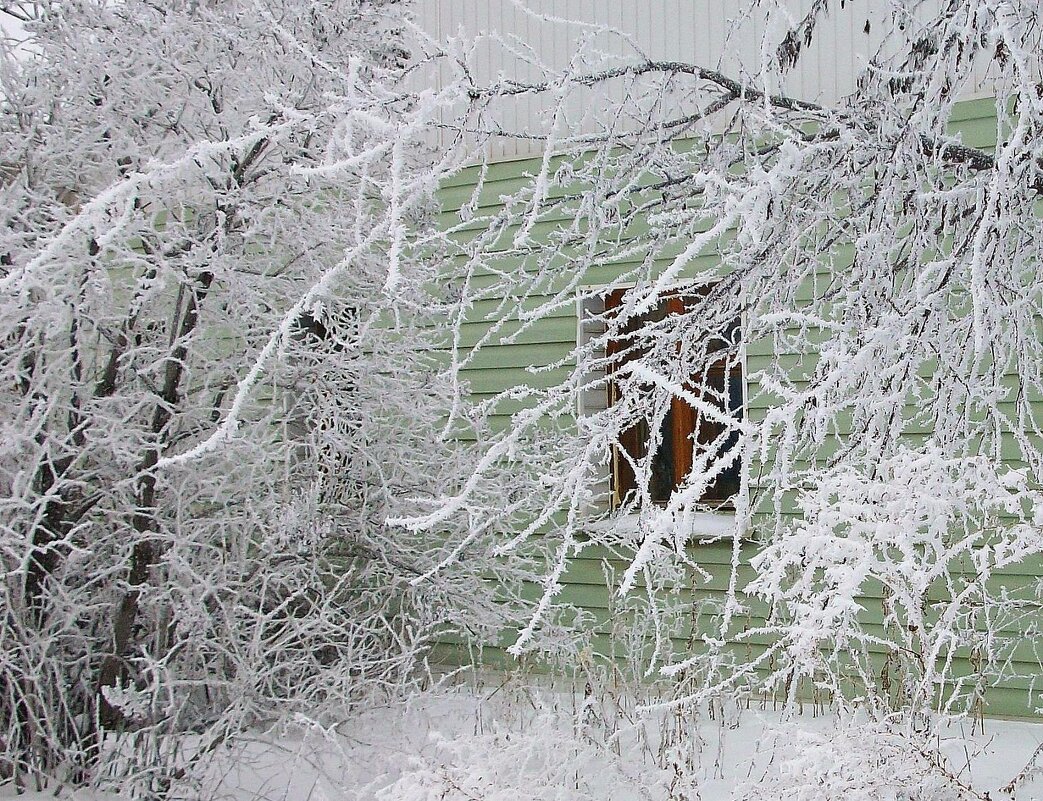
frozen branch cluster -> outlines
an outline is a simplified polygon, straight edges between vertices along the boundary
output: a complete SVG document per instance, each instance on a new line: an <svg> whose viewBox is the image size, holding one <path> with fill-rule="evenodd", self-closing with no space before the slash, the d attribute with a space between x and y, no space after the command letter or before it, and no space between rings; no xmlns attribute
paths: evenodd
<svg viewBox="0 0 1043 801"><path fill-rule="evenodd" d="M621 590L637 587L640 574L696 560L689 537L700 532L706 487L740 457L744 468L735 506L728 598L711 624L693 637L697 653L677 654L668 674L705 670L697 695L750 684L794 689L804 680L832 689L853 680L857 694L880 691L881 659L908 667L892 696L925 704L941 693L957 706L979 698L986 683L950 697L951 686L975 682L954 667L956 654L972 659L977 677L999 676L1016 646L1005 623L1039 609L1038 589L1008 594L995 574L1015 564L1037 565L1043 545L1037 512L1043 465L1040 245L1043 111L1039 12L1035 4L984 0L900 0L887 4L875 54L860 74L854 92L830 107L787 96L779 89L828 14L846 14L843 2L815 2L805 18L792 18L785 3L753 2L744 9L767 20L760 70L733 77L701 65L651 60L635 49L629 61L602 56L591 44L563 70L536 63L545 80L471 85L480 136L526 136L496 119L503 95L539 95L550 104L544 157L510 194L488 197L486 168L458 226L462 321L487 318L490 332L456 365L464 370L488 347L518 342L544 320L584 309L586 338L527 382L485 402L489 417L511 415L484 464L508 462L546 476L545 509L525 534L554 530L561 540L559 568L545 583L545 602L560 593L565 563L591 545L604 545L631 562ZM652 504L653 458L673 403L679 398L714 420L720 433L697 449L690 473L664 504ZM993 95L995 146L964 141L958 100ZM747 371L746 416L725 414L728 401L703 376L720 361ZM739 569L750 536L764 545L750 590L767 601L766 626L743 633L750 601ZM606 473L613 450L637 476L635 489L604 521ZM619 455L628 432L642 424L652 434L645 456ZM734 642L766 635L778 644L758 658L737 658ZM696 298L679 313L658 320L647 316L665 297L686 293ZM883 593L881 625L871 626L861 614L867 598ZM608 406L582 408L589 392L616 395ZM476 478L442 512L465 505ZM621 304L605 312L604 297L625 290ZM719 334L738 318L738 334L722 345ZM419 527L441 519L437 514L410 522ZM633 357L620 366L620 341ZM534 619L515 648L540 626Z"/></svg>
<svg viewBox="0 0 1043 801"><path fill-rule="evenodd" d="M439 372L437 320L446 313L434 282L439 262L420 256L433 236L431 196L440 178L457 168L462 150L431 151L429 130L457 91L409 90L409 74L427 63L402 6L395 2L89 2L21 4L32 45L2 61L0 115L0 442L0 776L20 782L106 783L129 793L161 794L190 782L207 755L252 724L345 712L352 705L412 686L435 635L491 638L517 610L516 591L527 561L494 561L495 536L522 504L501 503L478 523L489 537L455 537L468 529L464 513L420 534L388 528L389 515L418 514L471 473L473 458L457 440L437 436L456 398Z"/></svg>

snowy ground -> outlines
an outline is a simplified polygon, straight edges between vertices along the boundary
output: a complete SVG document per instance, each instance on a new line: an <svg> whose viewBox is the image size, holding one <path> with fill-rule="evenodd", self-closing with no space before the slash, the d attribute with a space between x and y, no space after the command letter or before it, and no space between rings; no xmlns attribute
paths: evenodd
<svg viewBox="0 0 1043 801"><path fill-rule="evenodd" d="M1043 799L1043 777L1024 769L1043 740L1043 724L986 720L984 733L954 731L940 743L952 778L976 795L951 795L951 787L903 795L902 790L915 784L904 756L897 758L880 743L860 754L873 732L857 728L838 729L832 715L806 712L786 720L776 711L731 707L687 722L689 735L681 747L670 733L678 721L667 712L638 716L631 703L604 697L584 714L581 697L532 689L484 687L428 694L409 703L370 710L349 723L328 729L312 726L306 736L256 736L216 766L206 796L231 801L363 801L628 801L632 799L696 799L706 801L787 799L938 800L965 797L990 801ZM59 797L81 801L106 801L114 796L85 793L61 793ZM21 794L24 801L54 798L54 792ZM1013 795L1002 789L1019 773L1025 774ZM0 786L0 798L14 797L14 789ZM585 730L575 725L576 719L586 720Z"/></svg>

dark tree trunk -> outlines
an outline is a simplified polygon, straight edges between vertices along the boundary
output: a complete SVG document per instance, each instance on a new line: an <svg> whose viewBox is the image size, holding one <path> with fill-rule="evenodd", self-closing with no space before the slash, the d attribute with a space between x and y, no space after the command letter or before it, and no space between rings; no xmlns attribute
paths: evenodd
<svg viewBox="0 0 1043 801"><path fill-rule="evenodd" d="M159 545L151 535L156 531L155 508L156 476L153 470L162 453L167 434L167 427L181 398L181 383L184 376L184 364L187 353L187 340L197 325L199 308L211 286L214 274L204 271L189 294L180 323L174 321L176 346L166 364L160 404L156 405L150 429L154 442L141 463L135 501L136 509L131 522L137 536L131 553L128 577L129 588L123 594L114 612L113 624L112 649L102 662L98 677L100 721L107 728L116 728L123 720L120 711L108 703L102 691L104 687L111 687L128 675L127 658L130 652L140 607L141 588L147 583L150 573L160 555Z"/></svg>

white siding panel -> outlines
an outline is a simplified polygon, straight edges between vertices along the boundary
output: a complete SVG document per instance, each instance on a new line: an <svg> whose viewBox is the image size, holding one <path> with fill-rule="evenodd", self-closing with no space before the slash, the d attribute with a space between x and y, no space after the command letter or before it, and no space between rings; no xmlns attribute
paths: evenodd
<svg viewBox="0 0 1043 801"><path fill-rule="evenodd" d="M730 74L754 75L780 40L787 25L799 20L810 10L813 0L786 0L784 11L749 5L749 0L471 0L417 0L416 22L436 38L488 34L475 49L470 68L479 81L494 81L500 76L519 81L534 81L545 77L544 69L561 70L575 57L583 40L615 61L638 59L638 51L652 58L681 60L718 67ZM879 45L889 4L878 0L846 0L832 5L832 13L820 22L816 34L795 69L779 85L764 88L827 104L853 91L856 77ZM521 96L500 102L493 115L507 129L547 135L552 129L552 98ZM606 124L606 117L597 113L624 95L623 81L608 88L577 96L567 109L569 128L588 133ZM505 138L495 144L494 157L507 158L529 155L542 149L530 140ZM979 88L985 93L988 63L982 60Z"/></svg>

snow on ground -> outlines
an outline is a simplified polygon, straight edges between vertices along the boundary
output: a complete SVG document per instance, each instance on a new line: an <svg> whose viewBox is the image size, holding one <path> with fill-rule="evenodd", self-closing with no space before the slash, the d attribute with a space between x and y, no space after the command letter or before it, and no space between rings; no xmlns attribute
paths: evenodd
<svg viewBox="0 0 1043 801"><path fill-rule="evenodd" d="M916 766L881 739L865 756L863 747L874 734L871 727L838 728L833 714L809 711L786 719L776 710L731 706L687 720L689 738L676 738L677 717L668 711L638 716L631 701L609 698L584 705L582 696L531 688L496 686L443 691L368 711L343 724L327 728L301 720L303 736L254 735L215 763L205 797L238 801L608 801L687 799L702 801L825 799L898 801L906 798L944 801L958 797L929 783L916 785ZM1002 790L1028 763L1043 741L1043 724L992 720L971 734L954 728L940 744L951 776L989 801L1043 799L1043 778L1029 770L1013 796ZM75 801L108 801L115 796L69 791L58 796ZM54 791L19 795L23 801L39 801L56 797ZM14 798L14 787L1 786L0 799ZM900 792L915 784L920 790L906 796Z"/></svg>

